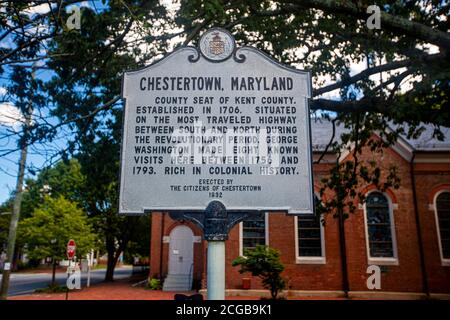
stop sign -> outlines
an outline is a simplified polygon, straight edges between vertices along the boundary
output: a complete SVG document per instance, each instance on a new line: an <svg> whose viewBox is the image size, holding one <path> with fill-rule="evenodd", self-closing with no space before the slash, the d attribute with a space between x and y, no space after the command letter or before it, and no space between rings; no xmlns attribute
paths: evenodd
<svg viewBox="0 0 450 320"><path fill-rule="evenodd" d="M76 248L76 244L74 240L72 239L70 239L67 244L67 256L69 260L73 259L74 255L75 257Z"/></svg>

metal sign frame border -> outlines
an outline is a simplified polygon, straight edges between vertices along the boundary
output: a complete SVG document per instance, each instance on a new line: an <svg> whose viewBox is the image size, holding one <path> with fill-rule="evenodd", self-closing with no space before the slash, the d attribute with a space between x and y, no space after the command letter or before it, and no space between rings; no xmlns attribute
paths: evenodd
<svg viewBox="0 0 450 320"><path fill-rule="evenodd" d="M234 37L229 31L218 27L206 30L218 29L230 35L233 40L234 48L232 54L225 59L221 60L211 60L204 56L199 48L195 46L189 45L179 47L168 53L161 58L143 67L124 71L121 77L121 99L123 102L123 109L120 148L120 166L118 176L119 180L118 187L119 196L117 200L118 214L125 216L139 216L151 214L151 212L164 212L176 214L183 212L193 212L191 213L205 212L205 208L162 208L158 207L146 208L138 212L121 212L120 210L123 170L124 142L125 117L127 103L124 91L125 75L141 71L155 66L175 54L186 49L195 51L195 55L188 56L188 61L192 63L199 61L201 57L212 63L220 63L225 61L232 57L238 63L245 62L246 56L238 51L248 50L258 54L268 61L276 66L291 72L307 75L308 83L307 91L309 97L305 96L307 113L310 114L310 106L309 101L312 97L312 76L310 71L295 68L281 63L262 50L248 46L237 47ZM287 207L267 208L233 208L225 210L232 213L245 212L251 213L272 212L285 212L289 215L316 215L316 211L314 197L313 157L312 142L311 120L309 116L307 120L309 140L309 146L308 150L310 158L310 165L307 167L310 173L312 190L310 194L313 206L311 212L298 212ZM221 201L218 199L212 199L209 201Z"/></svg>

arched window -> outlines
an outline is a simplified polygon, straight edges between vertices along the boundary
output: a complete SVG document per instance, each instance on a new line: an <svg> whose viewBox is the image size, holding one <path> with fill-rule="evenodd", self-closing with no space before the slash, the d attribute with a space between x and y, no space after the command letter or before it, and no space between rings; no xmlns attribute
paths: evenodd
<svg viewBox="0 0 450 320"><path fill-rule="evenodd" d="M296 239L296 259L297 263L305 264L314 263L325 263L324 233L323 226L320 215L311 216L309 215L300 215L295 217ZM316 207L320 204L319 198L315 194L314 199Z"/></svg>
<svg viewBox="0 0 450 320"><path fill-rule="evenodd" d="M268 222L268 213L261 214L252 215L246 219L241 222L240 227L240 237L241 241L240 246L240 255L244 255L244 250L249 249L254 249L258 245L268 245L268 230L267 226Z"/></svg>
<svg viewBox="0 0 450 320"><path fill-rule="evenodd" d="M392 207L388 198L381 192L376 191L369 194L366 199L365 211L366 233L367 250L370 263L376 263L383 264L383 262L396 262L397 259L395 237L395 231L392 211Z"/></svg>
<svg viewBox="0 0 450 320"><path fill-rule="evenodd" d="M437 223L439 237L440 243L439 241L440 246L441 256L443 261L450 262L450 191L446 191L439 194L436 198L436 203L435 203Z"/></svg>

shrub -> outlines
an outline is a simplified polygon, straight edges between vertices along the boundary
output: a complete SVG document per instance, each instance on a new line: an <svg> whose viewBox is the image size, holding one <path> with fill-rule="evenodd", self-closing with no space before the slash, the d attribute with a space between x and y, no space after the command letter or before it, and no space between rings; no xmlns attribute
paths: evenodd
<svg viewBox="0 0 450 320"><path fill-rule="evenodd" d="M152 278L148 280L148 288L151 290L161 290L162 288L162 284L160 279L154 278Z"/></svg>
<svg viewBox="0 0 450 320"><path fill-rule="evenodd" d="M51 284L47 286L48 287L37 289L36 288L35 293L56 293L65 292L67 291L67 287L65 286L60 286L57 284Z"/></svg>
<svg viewBox="0 0 450 320"><path fill-rule="evenodd" d="M239 257L234 260L232 264L234 266L240 266L239 272L242 273L250 272L254 276L261 277L264 288L269 289L271 294L272 299L277 299L278 293L285 288L286 284L280 274L284 271L284 267L279 258L280 255L278 251L267 246L258 245L255 249L245 250L244 253L245 257Z"/></svg>

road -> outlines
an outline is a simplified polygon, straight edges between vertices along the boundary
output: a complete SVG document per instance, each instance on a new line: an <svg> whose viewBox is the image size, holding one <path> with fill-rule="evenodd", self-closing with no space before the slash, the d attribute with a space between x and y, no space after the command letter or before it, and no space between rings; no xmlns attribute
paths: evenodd
<svg viewBox="0 0 450 320"><path fill-rule="evenodd" d="M52 274L50 273L37 273L33 274L27 273L12 273L10 280L10 284L8 292L8 296L23 295L32 293L37 289L46 287L51 282ZM132 267L121 267L115 269L114 279L123 279L131 276L132 271ZM91 279L90 283L93 284L101 282L104 280L106 269L99 269L91 271ZM66 273L56 273L56 280L59 285L65 285L67 277ZM81 276L81 286L85 288L87 281L87 273L83 272Z"/></svg>

